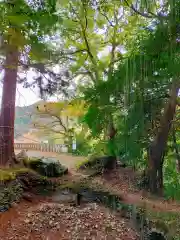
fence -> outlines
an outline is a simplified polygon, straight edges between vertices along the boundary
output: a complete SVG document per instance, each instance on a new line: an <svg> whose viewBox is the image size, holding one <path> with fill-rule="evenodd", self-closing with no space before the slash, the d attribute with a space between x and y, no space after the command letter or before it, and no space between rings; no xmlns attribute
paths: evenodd
<svg viewBox="0 0 180 240"><path fill-rule="evenodd" d="M53 145L49 144L41 143L15 143L14 146L15 149L20 149L31 150L45 152L51 152L60 153L64 153L68 152L68 148L64 145L58 144Z"/></svg>

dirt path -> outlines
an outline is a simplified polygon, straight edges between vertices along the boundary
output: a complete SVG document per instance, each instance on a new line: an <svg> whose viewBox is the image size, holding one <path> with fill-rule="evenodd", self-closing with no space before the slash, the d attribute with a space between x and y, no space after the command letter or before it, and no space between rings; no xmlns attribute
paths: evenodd
<svg viewBox="0 0 180 240"><path fill-rule="evenodd" d="M134 183L135 179L131 170L127 169L119 169L119 170L111 173L106 177L97 177L93 179L92 184L96 185L97 184L101 185L105 189L113 194L117 195L123 198L125 203L132 204L136 204L134 205L145 207L154 211L171 212L180 214L180 202L176 201L169 200L169 201L162 198L155 197L151 195L147 192L145 191L141 191L136 188Z"/></svg>
<svg viewBox="0 0 180 240"><path fill-rule="evenodd" d="M0 222L1 226L0 231L0 240L78 240L84 239L105 240L103 239L112 240L124 240L122 239L130 240L134 240L138 239L136 233L125 220L116 216L103 207L101 207L95 204L89 204L77 208L62 204L57 204L48 202L44 202L39 200L39 202L28 203L22 202L18 205L7 212L0 215Z"/></svg>

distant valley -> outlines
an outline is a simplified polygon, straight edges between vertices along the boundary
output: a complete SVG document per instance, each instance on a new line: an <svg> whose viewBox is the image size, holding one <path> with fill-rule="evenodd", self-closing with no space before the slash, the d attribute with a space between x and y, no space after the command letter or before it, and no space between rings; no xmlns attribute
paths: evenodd
<svg viewBox="0 0 180 240"><path fill-rule="evenodd" d="M32 119L32 115L34 114L36 107L40 102L36 102L35 104L27 106L21 107L17 106L15 110L15 138L29 132L29 130L33 128Z"/></svg>

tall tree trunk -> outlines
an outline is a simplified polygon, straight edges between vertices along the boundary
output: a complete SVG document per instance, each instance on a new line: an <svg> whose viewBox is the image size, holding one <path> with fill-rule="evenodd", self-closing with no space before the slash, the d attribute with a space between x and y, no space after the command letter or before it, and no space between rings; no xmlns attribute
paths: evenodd
<svg viewBox="0 0 180 240"><path fill-rule="evenodd" d="M177 172L180 172L180 155L177 142L176 139L176 135L174 126L173 125L172 131L173 143L173 147L175 151L176 155L176 162Z"/></svg>
<svg viewBox="0 0 180 240"><path fill-rule="evenodd" d="M0 166L9 166L13 164L14 156L14 131L15 109L16 87L17 82L18 60L19 55L17 46L6 46L6 53L5 66L4 64L5 69L5 73L3 81L3 89L1 106L0 125L0 144L1 148L0 153Z"/></svg>
<svg viewBox="0 0 180 240"><path fill-rule="evenodd" d="M150 145L148 151L148 168L147 172L148 176L149 188L152 193L162 193L163 187L163 171L162 173L163 168L164 156L168 138L169 132L171 128L172 122L173 119L175 114L177 101L177 97L180 85L180 81L172 82L172 86L170 92L170 96L168 101L165 107L160 123L160 127L153 142Z"/></svg>

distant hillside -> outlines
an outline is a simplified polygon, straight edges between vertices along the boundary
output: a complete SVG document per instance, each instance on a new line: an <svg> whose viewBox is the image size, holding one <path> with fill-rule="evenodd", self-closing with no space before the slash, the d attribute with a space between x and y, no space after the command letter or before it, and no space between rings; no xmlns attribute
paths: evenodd
<svg viewBox="0 0 180 240"><path fill-rule="evenodd" d="M40 102L38 102L32 105L21 107L17 106L15 110L15 139L18 136L23 135L25 133L29 132L29 131L33 126L32 127L31 116L32 116L34 112L36 107Z"/></svg>

